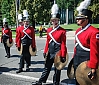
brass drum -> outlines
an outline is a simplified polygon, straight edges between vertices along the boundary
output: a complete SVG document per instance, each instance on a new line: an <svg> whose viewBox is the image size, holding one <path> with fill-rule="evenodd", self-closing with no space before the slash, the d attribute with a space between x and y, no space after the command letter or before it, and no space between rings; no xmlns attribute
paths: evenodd
<svg viewBox="0 0 99 85"><path fill-rule="evenodd" d="M13 46L13 39L11 44L9 43L9 39L7 39L7 46L9 47Z"/></svg>
<svg viewBox="0 0 99 85"><path fill-rule="evenodd" d="M61 62L60 57L60 51L58 51L55 56L54 63L55 67L59 70L63 69L67 64L68 60L69 56L68 58L68 52L65 57L66 57L66 61L63 63Z"/></svg>
<svg viewBox="0 0 99 85"><path fill-rule="evenodd" d="M32 49L31 44L29 47L29 51L31 56L35 56L37 52L37 48L35 52L32 51ZM23 48L23 47L21 43L21 48L19 52L20 56L22 54Z"/></svg>
<svg viewBox="0 0 99 85"><path fill-rule="evenodd" d="M91 70L91 69L87 67L87 61L83 62L77 67L76 72L76 78L77 80L80 85L99 85L99 69L96 70L96 78L92 80L88 78L88 74ZM99 66L98 65L98 67L99 67Z"/></svg>
<svg viewBox="0 0 99 85"><path fill-rule="evenodd" d="M29 47L29 51L31 55L31 56L35 56L37 52L37 47L34 53L32 50L31 44Z"/></svg>
<svg viewBox="0 0 99 85"><path fill-rule="evenodd" d="M21 47L19 52L17 47L17 50L21 56L23 49L23 47L21 43Z"/></svg>
<svg viewBox="0 0 99 85"><path fill-rule="evenodd" d="M73 64L73 58L72 58L68 65L67 74L68 78L70 79L74 79L75 77Z"/></svg>

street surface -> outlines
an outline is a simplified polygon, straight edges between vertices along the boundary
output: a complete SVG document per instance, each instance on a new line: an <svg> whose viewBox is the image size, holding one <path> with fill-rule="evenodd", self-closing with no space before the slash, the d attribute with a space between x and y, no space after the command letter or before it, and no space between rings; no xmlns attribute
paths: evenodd
<svg viewBox="0 0 99 85"><path fill-rule="evenodd" d="M6 56L4 48L2 43L0 43L0 85L31 85L31 83L37 81L40 77L44 67L43 49L44 49L46 39L44 38L36 38L37 50L37 54L36 56L32 56L31 58L31 62L30 71L28 72L25 71L25 67L27 66L24 66L24 72L17 74L16 73L17 69L18 70L19 65L20 55L16 49L15 45L14 44L11 48L11 58L7 58L6 59L5 54ZM65 68L61 71L61 84L64 85L75 85L74 83L76 82L73 80L68 79L67 74L67 68L68 64L67 64ZM74 43L74 39L67 39L67 47L69 56L69 60L68 63L71 60L73 53ZM47 82L48 84L52 84L53 80L54 68L54 64L52 68L52 69L49 75Z"/></svg>

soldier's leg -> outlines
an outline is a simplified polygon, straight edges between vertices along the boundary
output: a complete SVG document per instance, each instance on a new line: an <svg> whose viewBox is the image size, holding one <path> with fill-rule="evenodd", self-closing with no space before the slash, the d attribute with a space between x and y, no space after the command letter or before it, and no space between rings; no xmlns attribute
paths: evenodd
<svg viewBox="0 0 99 85"><path fill-rule="evenodd" d="M29 71L29 67L31 64L31 56L29 50L29 45L25 45L24 49L24 53L26 64L26 71Z"/></svg>
<svg viewBox="0 0 99 85"><path fill-rule="evenodd" d="M39 81L38 81L34 83L33 81L32 85L42 85L42 83L46 83L46 81L48 77L52 67L54 60L55 59L50 59L49 56L48 56L46 61L44 69L40 78Z"/></svg>
<svg viewBox="0 0 99 85"><path fill-rule="evenodd" d="M19 70L15 72L18 73L19 73L23 71L24 65L25 56L24 55L24 45L23 48L22 53L20 57L20 61Z"/></svg>
<svg viewBox="0 0 99 85"><path fill-rule="evenodd" d="M29 71L30 70L29 67L31 64L31 55L27 55L29 56L25 56L26 66L26 71Z"/></svg>
<svg viewBox="0 0 99 85"><path fill-rule="evenodd" d="M10 58L10 47L7 46L7 58Z"/></svg>
<svg viewBox="0 0 99 85"><path fill-rule="evenodd" d="M61 70L57 70L55 67L55 73L53 77L53 85L59 85L60 81Z"/></svg>
<svg viewBox="0 0 99 85"><path fill-rule="evenodd" d="M6 53L6 56L4 57L7 57L7 46L4 40L3 42Z"/></svg>
<svg viewBox="0 0 99 85"><path fill-rule="evenodd" d="M48 56L46 61L44 69L41 76L39 80L40 81L46 82L47 79L51 70L54 60L55 59L50 59L50 57Z"/></svg>

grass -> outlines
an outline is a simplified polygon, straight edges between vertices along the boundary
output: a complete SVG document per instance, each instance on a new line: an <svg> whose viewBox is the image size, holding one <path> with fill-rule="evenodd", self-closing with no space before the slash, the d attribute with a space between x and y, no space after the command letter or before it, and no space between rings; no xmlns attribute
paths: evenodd
<svg viewBox="0 0 99 85"><path fill-rule="evenodd" d="M71 30L75 31L76 29L80 27L81 26L79 26L76 24L70 24L66 25L61 25L64 29ZM97 28L99 28L99 24L90 24L93 26Z"/></svg>
<svg viewBox="0 0 99 85"><path fill-rule="evenodd" d="M80 27L76 24L71 24L65 25L67 24L61 24L60 26L67 30L74 31L78 28ZM15 29L16 28L12 28L10 29L15 31L12 31L12 34L15 35L12 37L15 37L16 34ZM99 28L99 24L90 24L93 26L97 28ZM36 30L38 30L40 26L36 26L36 28L35 26ZM48 28L50 26L47 25L45 26L44 27L44 28ZM36 33L36 36L39 36L39 33ZM43 33L43 35L46 35L46 33ZM1 31L1 28L0 30ZM0 34L1 36L1 33Z"/></svg>
<svg viewBox="0 0 99 85"><path fill-rule="evenodd" d="M78 28L81 27L76 24L71 24L65 25L67 24L61 24L60 26L64 28L65 29L74 31ZM99 28L99 24L90 24L93 26L97 28ZM36 29L39 29L40 26L36 26ZM48 25L45 25L47 26L43 26L46 28L48 28Z"/></svg>

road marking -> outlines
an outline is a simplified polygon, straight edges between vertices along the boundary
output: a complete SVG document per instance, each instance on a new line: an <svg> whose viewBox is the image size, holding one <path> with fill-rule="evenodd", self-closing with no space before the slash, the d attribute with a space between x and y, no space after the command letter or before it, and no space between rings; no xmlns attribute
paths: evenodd
<svg viewBox="0 0 99 85"><path fill-rule="evenodd" d="M33 80L38 81L39 79L39 78L27 76L15 74L10 73L6 72L0 72L0 74L3 74L9 76L20 78L29 79L27 80L32 80L35 81ZM60 85L77 85L75 83L71 84L68 83L68 84L64 82L61 82ZM50 84L48 83L53 83L53 81L49 80L46 81L48 82L41 84L43 85Z"/></svg>
<svg viewBox="0 0 99 85"><path fill-rule="evenodd" d="M27 76L15 74L10 73L6 72L0 72L0 74L8 75L9 76L21 78L33 80L38 81L40 79L38 78ZM49 83L53 83L53 81L49 80L46 81Z"/></svg>

